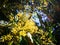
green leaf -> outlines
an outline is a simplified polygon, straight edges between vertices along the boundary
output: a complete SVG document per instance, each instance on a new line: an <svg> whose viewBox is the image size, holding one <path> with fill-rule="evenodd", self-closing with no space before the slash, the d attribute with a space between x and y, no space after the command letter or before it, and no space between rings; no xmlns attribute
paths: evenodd
<svg viewBox="0 0 60 45"><path fill-rule="evenodd" d="M9 42L8 41L8 45L12 45L13 43L13 41Z"/></svg>

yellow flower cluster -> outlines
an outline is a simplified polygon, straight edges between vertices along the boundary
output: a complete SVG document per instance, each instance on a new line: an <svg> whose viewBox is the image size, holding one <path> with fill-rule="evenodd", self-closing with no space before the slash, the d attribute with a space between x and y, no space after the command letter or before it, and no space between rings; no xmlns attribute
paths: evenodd
<svg viewBox="0 0 60 45"><path fill-rule="evenodd" d="M10 34L2 36L2 42L7 41L11 41L12 37L14 37Z"/></svg>
<svg viewBox="0 0 60 45"><path fill-rule="evenodd" d="M28 18L31 16L26 16L25 12L24 14L20 13L19 12L16 16L17 20L18 18L17 22L14 22L15 18L12 14L10 16L9 14L10 21L9 25L11 28L10 33L6 35L2 36L1 37L3 42L6 41L15 41L15 38L18 42L20 38L22 35L23 37L27 36L27 34L28 32L32 34L36 32L37 32L38 29L34 22L30 19ZM30 15L31 15L31 14L30 13ZM12 38L13 38L13 39L12 40Z"/></svg>
<svg viewBox="0 0 60 45"><path fill-rule="evenodd" d="M50 34L46 31L40 30L36 33L40 34L40 38L42 42L42 45L47 45L52 44L52 42L51 37L48 37L48 34Z"/></svg>
<svg viewBox="0 0 60 45"><path fill-rule="evenodd" d="M34 22L30 19L28 19L28 18L25 14L19 13L16 15L18 18L18 22L13 24L12 27L14 24L14 28L13 26L11 32L16 35L19 34L21 36L26 36L27 32L31 33L31 34L35 33L38 29Z"/></svg>
<svg viewBox="0 0 60 45"><path fill-rule="evenodd" d="M24 31L20 31L19 34L20 35L25 37L26 36L26 32Z"/></svg>
<svg viewBox="0 0 60 45"><path fill-rule="evenodd" d="M25 26L24 25L23 30L27 31L28 32L33 33L37 31L38 29L36 25L35 27L35 23L31 20L27 20L29 21L26 21Z"/></svg>

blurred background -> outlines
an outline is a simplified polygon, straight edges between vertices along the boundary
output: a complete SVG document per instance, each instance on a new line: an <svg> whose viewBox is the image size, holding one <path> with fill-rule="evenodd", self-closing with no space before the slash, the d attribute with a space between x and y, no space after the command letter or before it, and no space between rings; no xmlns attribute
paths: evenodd
<svg viewBox="0 0 60 45"><path fill-rule="evenodd" d="M16 16L19 12L22 13L26 13L27 17L31 12L32 17L31 15L30 19L32 19L34 21L37 27L43 29L45 32L47 30L49 33L49 30L52 31L52 35L51 33L52 37L54 37L53 41L55 45L60 45L60 0L0 0L0 37L9 33L10 32L6 30L8 29L9 30L8 26L5 25L8 25L10 22L9 16L11 15ZM2 44L2 41L0 44L3 45L7 45L5 44L6 43ZM25 45L23 44L22 44L20 45ZM16 18L16 20L17 20L17 19ZM32 44L31 43L31 45L32 45ZM39 43L39 45L40 45L40 44Z"/></svg>

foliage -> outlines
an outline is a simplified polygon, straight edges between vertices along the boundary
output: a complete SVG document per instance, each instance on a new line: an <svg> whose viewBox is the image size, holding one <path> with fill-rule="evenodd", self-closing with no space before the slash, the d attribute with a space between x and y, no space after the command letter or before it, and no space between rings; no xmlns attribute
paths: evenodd
<svg viewBox="0 0 60 45"><path fill-rule="evenodd" d="M23 12L23 14L21 13L20 12L17 14L17 12L16 11L17 9L20 10L21 9L21 10L24 10L24 6L22 6L23 4L21 4L21 2L19 2L20 0L19 0L16 2L16 0L14 1L13 0L9 2L9 0L4 0L4 1L1 0L1 2L0 2L1 4L0 4L0 9L1 11L0 12L1 14L3 13L5 16L9 19L9 23L7 25L4 25L2 26L0 24L1 28L0 28L0 31L1 31L0 33L1 36L0 36L0 43L1 45L56 45L52 42L56 41L53 35L52 35L53 31L52 29L55 24L53 24L51 22L46 22L44 23L42 22L43 24L45 24L45 28L43 28L43 26L39 27L35 24L35 22L31 19L32 14L29 14L28 16L26 16L26 12ZM38 0L36 2L39 2L40 4L39 4L39 7L37 3L37 6L39 10L44 10L46 14L47 13L48 15L52 15L53 18L54 15L51 13L54 12L55 7L54 7L55 5L54 4L55 4L55 1L54 0L49 0L49 1L45 0L42 1L42 0ZM52 4L52 6L49 5L50 7L48 7L48 5L50 3ZM53 11L52 12L47 12L52 9ZM41 18L40 17L38 17L41 20ZM34 2L34 0L32 2ZM7 17L6 15L8 15ZM1 32L3 32L2 34ZM11 2L13 2L11 3ZM3 4L1 5L1 4ZM32 9L32 10L34 10ZM3 26L5 26L3 27ZM2 31L2 30L4 30ZM2 2L2 3L1 2ZM54 4L53 4L54 3ZM3 43L3 44L2 44Z"/></svg>
<svg viewBox="0 0 60 45"><path fill-rule="evenodd" d="M38 27L35 25L35 23L32 21L32 19L29 19L29 16L26 16L25 13L24 14L19 13L16 16L13 16L13 15L8 16L10 17L10 21L9 24L7 26L10 30L8 34L1 36L1 39L0 42L5 42L7 45L13 45L14 44L14 45L20 45L21 44L21 45L24 45L25 43L24 42L26 42L26 45L31 44L32 45L32 44L35 45L36 42L36 45L40 45L40 44L43 45L44 44L44 45L48 45L49 44L53 45L54 43L52 42L52 37L50 37L51 36L49 32L45 31L42 30L42 29L38 29ZM11 20L11 19L13 19ZM10 27L10 28L9 27ZM49 36L50 35L50 36Z"/></svg>

